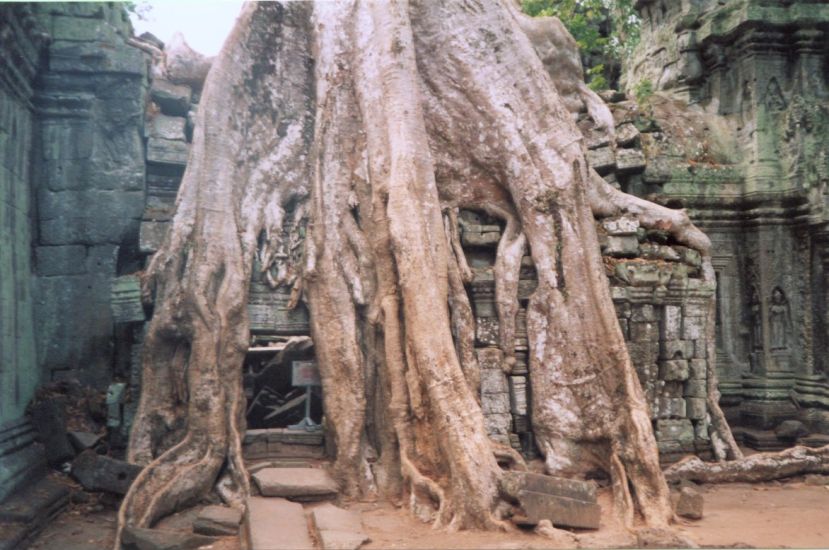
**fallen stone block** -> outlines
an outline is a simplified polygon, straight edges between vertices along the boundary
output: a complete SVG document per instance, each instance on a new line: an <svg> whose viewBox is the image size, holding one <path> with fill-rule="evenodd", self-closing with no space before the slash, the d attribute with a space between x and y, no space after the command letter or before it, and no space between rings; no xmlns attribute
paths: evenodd
<svg viewBox="0 0 829 550"><path fill-rule="evenodd" d="M676 498L675 511L679 516L691 519L701 519L703 516L703 495L693 488L687 486L682 488Z"/></svg>
<svg viewBox="0 0 829 550"><path fill-rule="evenodd" d="M589 165L601 175L603 175L613 170L616 165L616 159L612 149L609 147L601 147L599 148L587 151L587 161Z"/></svg>
<svg viewBox="0 0 829 550"><path fill-rule="evenodd" d="M645 157L641 151L634 149L619 149L616 154L616 160L617 172L623 174L643 172L646 167Z"/></svg>
<svg viewBox="0 0 829 550"><path fill-rule="evenodd" d="M125 495L133 481L142 470L141 466L105 456L99 455L92 450L86 450L77 457L72 463L71 474L85 489L93 491L105 491Z"/></svg>
<svg viewBox="0 0 829 550"><path fill-rule="evenodd" d="M242 517L241 511L230 507L215 505L211 505L202 509L193 524L193 531L197 534L212 536L224 536L237 535Z"/></svg>
<svg viewBox="0 0 829 550"><path fill-rule="evenodd" d="M623 146L630 145L639 137L640 133L634 124L630 122L626 122L616 127L616 141L618 145Z"/></svg>
<svg viewBox="0 0 829 550"><path fill-rule="evenodd" d="M501 482L501 491L512 498L517 499L521 491L527 491L565 497L592 503L596 503L596 484L591 481L583 481L527 472L510 471L504 472Z"/></svg>
<svg viewBox="0 0 829 550"><path fill-rule="evenodd" d="M785 420L778 425L775 429L775 433L777 437L784 440L793 441L802 436L809 434L809 431L803 423L797 420Z"/></svg>
<svg viewBox="0 0 829 550"><path fill-rule="evenodd" d="M604 254L616 257L634 257L638 254L639 248L638 240L635 235L628 235L622 236L608 235L605 247L603 251Z"/></svg>
<svg viewBox="0 0 829 550"><path fill-rule="evenodd" d="M253 497L249 499L249 516L250 550L312 550L314 546L309 533L302 505L279 498L271 498Z"/></svg>
<svg viewBox="0 0 829 550"><path fill-rule="evenodd" d="M152 98L155 103L159 105L163 113L174 116L186 116L190 106L192 92L190 86L177 85L161 79L153 79L152 86L150 92Z"/></svg>
<svg viewBox="0 0 829 550"><path fill-rule="evenodd" d="M624 236L625 235L636 235L636 234L640 224L637 218L626 216L621 216L619 217L602 219L602 226L608 235Z"/></svg>
<svg viewBox="0 0 829 550"><path fill-rule="evenodd" d="M31 409L32 423L37 431L40 440L44 447L47 461L51 467L56 467L73 458L75 454L67 435L65 415L60 402L52 399L38 402Z"/></svg>
<svg viewBox="0 0 829 550"><path fill-rule="evenodd" d="M306 501L323 500L335 497L338 491L337 484L325 470L313 468L266 468L251 475L263 496L282 497L298 501Z"/></svg>
<svg viewBox="0 0 829 550"><path fill-rule="evenodd" d="M145 129L146 137L160 138L170 140L186 141L185 130L186 118L178 116L174 117L161 114L157 114L145 124Z"/></svg>
<svg viewBox="0 0 829 550"><path fill-rule="evenodd" d="M588 529L599 529L601 513L601 507L597 504L560 496L528 491L520 491L518 497L519 503L525 514L523 518L516 518L516 523L534 525L545 519L551 521L554 526Z"/></svg>
<svg viewBox="0 0 829 550"><path fill-rule="evenodd" d="M122 550L193 550L214 544L217 540L211 537L190 533L133 527L127 526L123 529L121 546Z"/></svg>

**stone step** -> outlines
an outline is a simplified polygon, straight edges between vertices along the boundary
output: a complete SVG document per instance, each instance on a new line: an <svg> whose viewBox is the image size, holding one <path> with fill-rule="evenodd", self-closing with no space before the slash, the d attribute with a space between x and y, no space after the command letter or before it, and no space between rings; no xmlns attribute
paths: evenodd
<svg viewBox="0 0 829 550"><path fill-rule="evenodd" d="M25 541L29 540L35 535L53 518L59 513L68 502L69 494L69 489L64 485L48 478L44 478L30 486L19 491L0 505L0 550L11 550L26 547Z"/></svg>
<svg viewBox="0 0 829 550"><path fill-rule="evenodd" d="M312 525L316 537L324 550L356 550L365 543L369 541L369 537L363 532L362 527L361 515L357 512L346 510L328 503L314 508L311 512Z"/></svg>
<svg viewBox="0 0 829 550"><path fill-rule="evenodd" d="M249 502L249 520L248 527L250 550L311 550L315 548L308 530L308 525L302 505L282 498L250 497Z"/></svg>
<svg viewBox="0 0 829 550"><path fill-rule="evenodd" d="M336 497L338 490L336 483L326 470L319 468L264 468L253 473L252 477L261 494L268 497L281 497L296 501L304 502L330 499Z"/></svg>
<svg viewBox="0 0 829 550"><path fill-rule="evenodd" d="M504 472L501 483L502 490L508 495L517 498L520 491L527 491L554 495L592 503L596 503L596 484L591 481L583 481L527 472L510 471L512 472Z"/></svg>

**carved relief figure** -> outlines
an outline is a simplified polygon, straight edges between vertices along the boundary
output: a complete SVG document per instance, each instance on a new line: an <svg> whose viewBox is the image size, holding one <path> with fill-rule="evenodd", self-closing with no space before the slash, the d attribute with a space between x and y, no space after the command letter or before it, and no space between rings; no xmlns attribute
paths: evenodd
<svg viewBox="0 0 829 550"><path fill-rule="evenodd" d="M788 336L791 324L789 304L784 292L781 287L778 286L773 289L769 309L769 313L771 329L771 345L772 349L788 349Z"/></svg>

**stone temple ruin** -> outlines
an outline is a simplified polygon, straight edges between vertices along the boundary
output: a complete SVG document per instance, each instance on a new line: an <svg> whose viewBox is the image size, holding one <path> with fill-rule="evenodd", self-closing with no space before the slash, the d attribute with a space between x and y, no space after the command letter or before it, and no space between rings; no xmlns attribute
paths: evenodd
<svg viewBox="0 0 829 550"><path fill-rule="evenodd" d="M626 93L604 93L617 125L613 142L584 114L579 117L592 166L608 181L626 191L672 207L683 207L712 240L716 285L703 280L699 253L673 243L665 232L644 229L627 217L597 220L606 270L621 327L649 403L661 458L666 464L690 453L711 457L706 400L708 364L715 362L722 405L739 441L758 450L829 444L829 84L829 5L819 0L637 0L643 37L626 68ZM117 454L124 449L140 391L140 350L148 313L141 304L137 273L161 243L173 213L176 192L187 162L188 148L206 67L183 64L163 80L152 67L166 46L152 37L134 38L122 6L96 3L68 4L0 5L0 354L0 501L90 446ZM311 421L324 424L318 387L296 388L288 366L314 361L306 308L288 309L289 297L256 279L250 291L251 347L245 367L249 430L244 442L248 458L326 456L325 432L287 429L303 419L306 401ZM480 213L467 211L459 217L461 240L475 280L467 287L476 319L476 352L482 371L482 403L490 436L530 457L535 456L528 392L524 314L519 310L514 350L517 361L511 372L502 372L492 267L503 226ZM535 269L528 255L522 264L519 298L524 301L534 287ZM86 402L85 422L64 418ZM168 60L185 46L167 46ZM88 396L106 391L104 402Z"/></svg>

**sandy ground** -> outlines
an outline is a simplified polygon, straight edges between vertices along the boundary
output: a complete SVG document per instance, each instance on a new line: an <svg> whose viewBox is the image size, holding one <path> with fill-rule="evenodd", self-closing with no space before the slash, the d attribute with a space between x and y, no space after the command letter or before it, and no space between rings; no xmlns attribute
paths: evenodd
<svg viewBox="0 0 829 550"><path fill-rule="evenodd" d="M829 485L807 484L801 479L783 483L745 484L729 484L699 487L704 495L705 506L703 519L698 521L681 520L677 527L678 531L705 547L812 548L829 548ZM362 512L364 528L372 540L362 548L371 549L527 549L563 547L530 531L499 533L466 531L452 533L435 529L412 518L405 509L399 509L384 503L359 503L349 506ZM110 510L89 514L79 514L69 510L45 529L32 546L36 549L85 550L111 549L115 524L115 512ZM602 490L598 499L605 512L600 530L576 532L578 546L584 548L631 547L636 541L612 519L608 490ZM195 513L187 512L166 521L164 527L185 529ZM214 550L231 550L227 543L214 546Z"/></svg>

